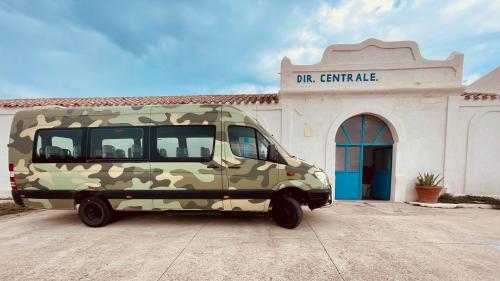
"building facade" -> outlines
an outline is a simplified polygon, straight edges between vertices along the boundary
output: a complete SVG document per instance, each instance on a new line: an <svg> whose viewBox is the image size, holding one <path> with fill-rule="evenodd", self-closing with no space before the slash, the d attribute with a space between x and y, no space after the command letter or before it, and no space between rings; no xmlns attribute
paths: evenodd
<svg viewBox="0 0 500 281"><path fill-rule="evenodd" d="M326 49L320 62L313 65L294 65L286 56L281 63L281 84L279 93L262 95L226 95L167 97L144 97L73 99L0 100L0 133L1 161L7 163L6 149L9 139L10 123L14 113L24 107L57 105L62 106L83 106L182 103L230 103L255 117L294 155L324 168L330 177L336 199L374 199L398 201L414 201L416 197L414 186L418 172L434 172L444 176L444 187L448 193L500 196L500 67L468 87L462 85L463 55L455 52L443 60L428 60L423 58L416 43L412 41L383 42L372 38L359 44L332 45ZM8 170L0 174L0 197L9 196Z"/></svg>

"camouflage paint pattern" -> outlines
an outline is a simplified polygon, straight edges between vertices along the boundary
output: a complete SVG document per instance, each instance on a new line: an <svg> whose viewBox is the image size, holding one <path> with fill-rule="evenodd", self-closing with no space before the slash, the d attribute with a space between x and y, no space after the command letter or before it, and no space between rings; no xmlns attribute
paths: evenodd
<svg viewBox="0 0 500 281"><path fill-rule="evenodd" d="M240 157L233 155L227 136L228 125L241 125L255 127L273 144L272 138L257 121L232 106L224 105L166 105L159 106L104 107L86 108L49 108L20 111L15 116L12 124L9 145L9 163L14 164L14 171L18 190L63 190L86 191L121 190L221 190L230 195L230 190L278 190L285 187L295 187L305 190L331 188L318 181L313 174L321 169L289 156L286 152L279 149L288 164L281 164L265 161ZM48 128L65 128L127 126L159 126L161 125L209 125L216 126L216 135L213 160L206 162L111 162L57 163L32 163L34 137L37 130ZM117 210L165 210L169 209L257 211L267 211L270 199L131 199L109 199L111 206ZM74 199L40 199L26 198L22 200L26 206L38 208L70 209L75 207ZM239 165L240 169L228 169L233 165ZM218 168L208 168L214 165Z"/></svg>

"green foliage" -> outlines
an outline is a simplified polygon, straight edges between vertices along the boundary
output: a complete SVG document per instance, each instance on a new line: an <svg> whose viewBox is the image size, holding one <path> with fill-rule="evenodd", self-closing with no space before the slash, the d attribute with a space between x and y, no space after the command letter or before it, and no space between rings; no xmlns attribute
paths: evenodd
<svg viewBox="0 0 500 281"><path fill-rule="evenodd" d="M435 187L439 186L439 184L443 181L443 177L440 177L440 174L436 175L433 173L424 173L423 175L419 173L419 176L417 177L416 186L420 186Z"/></svg>
<svg viewBox="0 0 500 281"><path fill-rule="evenodd" d="M455 196L446 192L439 197L439 201L437 202L444 203L449 203L458 204L462 203L471 204L489 204L496 208L496 209L500 209L500 199L495 198L486 196L466 195L459 195Z"/></svg>

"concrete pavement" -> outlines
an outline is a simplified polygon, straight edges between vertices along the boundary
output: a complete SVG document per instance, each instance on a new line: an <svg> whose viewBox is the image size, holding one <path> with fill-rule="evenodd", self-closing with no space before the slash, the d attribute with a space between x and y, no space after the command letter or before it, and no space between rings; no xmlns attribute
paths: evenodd
<svg viewBox="0 0 500 281"><path fill-rule="evenodd" d="M430 209L397 203L371 202L338 202L331 208L312 211L304 209L304 220L297 229L289 230L277 227L269 217L214 217L170 216L160 213L136 213L124 215L117 221L103 228L90 228L83 225L74 211L45 211L0 218L0 276L6 280L197 280L463 280L498 280L500 276L500 211L477 209Z"/></svg>

